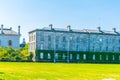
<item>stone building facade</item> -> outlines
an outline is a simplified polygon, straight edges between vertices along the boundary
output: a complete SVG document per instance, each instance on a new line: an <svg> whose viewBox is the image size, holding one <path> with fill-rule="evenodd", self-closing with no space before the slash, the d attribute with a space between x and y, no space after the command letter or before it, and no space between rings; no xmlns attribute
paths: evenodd
<svg viewBox="0 0 120 80"><path fill-rule="evenodd" d="M5 47L11 46L13 48L19 48L20 36L20 26L18 26L18 32L13 31L11 27L9 28L4 28L2 24L1 26L0 31L0 46Z"/></svg>
<svg viewBox="0 0 120 80"><path fill-rule="evenodd" d="M119 32L116 31L116 28L113 28L112 31L102 31L100 27L96 27L98 28L94 30L85 29L81 30L77 30L71 29L71 27L69 24L66 29L57 28L53 28L52 24L50 24L49 27L45 27L42 29L36 29L29 32L29 52L35 53L34 54L34 56L33 60L36 61L52 61L57 62L55 61L72 62L117 62L117 64L120 60L120 36Z"/></svg>

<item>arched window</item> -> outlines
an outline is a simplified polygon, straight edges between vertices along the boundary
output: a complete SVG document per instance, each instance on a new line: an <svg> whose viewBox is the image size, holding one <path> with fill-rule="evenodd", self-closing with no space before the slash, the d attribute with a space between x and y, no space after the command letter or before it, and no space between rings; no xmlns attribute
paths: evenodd
<svg viewBox="0 0 120 80"><path fill-rule="evenodd" d="M9 40L8 42L8 46L12 46L12 40Z"/></svg>

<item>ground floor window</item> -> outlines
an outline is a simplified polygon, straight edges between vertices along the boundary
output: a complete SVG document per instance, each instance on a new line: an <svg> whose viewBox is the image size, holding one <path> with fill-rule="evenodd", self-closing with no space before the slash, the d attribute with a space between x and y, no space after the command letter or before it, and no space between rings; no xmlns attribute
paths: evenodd
<svg viewBox="0 0 120 80"><path fill-rule="evenodd" d="M106 60L108 60L108 55L106 55Z"/></svg>
<svg viewBox="0 0 120 80"><path fill-rule="evenodd" d="M100 60L102 60L102 55L100 55Z"/></svg>
<svg viewBox="0 0 120 80"><path fill-rule="evenodd" d="M83 59L86 60L86 54L83 54Z"/></svg>
<svg viewBox="0 0 120 80"><path fill-rule="evenodd" d="M51 59L51 56L49 52L48 55L48 59Z"/></svg>
<svg viewBox="0 0 120 80"><path fill-rule="evenodd" d="M115 56L113 54L112 56L112 60L115 60Z"/></svg>
<svg viewBox="0 0 120 80"><path fill-rule="evenodd" d="M95 54L93 54L93 60L95 60Z"/></svg>
<svg viewBox="0 0 120 80"><path fill-rule="evenodd" d="M63 59L65 59L65 57L66 57L64 53L63 54Z"/></svg>
<svg viewBox="0 0 120 80"><path fill-rule="evenodd" d="M43 59L43 53L41 51L40 55L40 59Z"/></svg>
<svg viewBox="0 0 120 80"><path fill-rule="evenodd" d="M56 53L55 56L56 59L58 59L58 53Z"/></svg>
<svg viewBox="0 0 120 80"><path fill-rule="evenodd" d="M72 60L72 54L70 54L70 60Z"/></svg>
<svg viewBox="0 0 120 80"><path fill-rule="evenodd" d="M80 55L78 54L77 53L76 59L79 60L80 59Z"/></svg>

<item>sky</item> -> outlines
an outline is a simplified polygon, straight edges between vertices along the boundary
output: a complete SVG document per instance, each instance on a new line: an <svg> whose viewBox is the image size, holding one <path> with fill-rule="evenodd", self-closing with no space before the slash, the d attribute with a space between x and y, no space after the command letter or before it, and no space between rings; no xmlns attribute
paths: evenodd
<svg viewBox="0 0 120 80"><path fill-rule="evenodd" d="M35 29L40 29L44 27L46 27L50 24L53 24L53 27L58 28L66 28L67 25L71 25L71 28L74 29L96 29L96 27L100 26L102 30L104 30L111 31L114 26L118 32L119 30L120 32L120 0L0 0L0 25L3 24L5 28L13 27L12 28L13 30L18 31L18 25L22 26L21 27L21 41L19 42L22 42L22 38L26 38L26 42L28 42L28 32Z"/></svg>

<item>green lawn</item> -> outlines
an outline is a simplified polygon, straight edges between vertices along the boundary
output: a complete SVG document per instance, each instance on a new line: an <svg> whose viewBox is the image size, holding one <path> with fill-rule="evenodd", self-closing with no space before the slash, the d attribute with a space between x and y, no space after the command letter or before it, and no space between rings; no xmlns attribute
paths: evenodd
<svg viewBox="0 0 120 80"><path fill-rule="evenodd" d="M57 64L51 63L13 63L5 62L7 63L1 62L0 65L0 80L120 80L120 65L118 64L75 64L59 63L55 63Z"/></svg>

